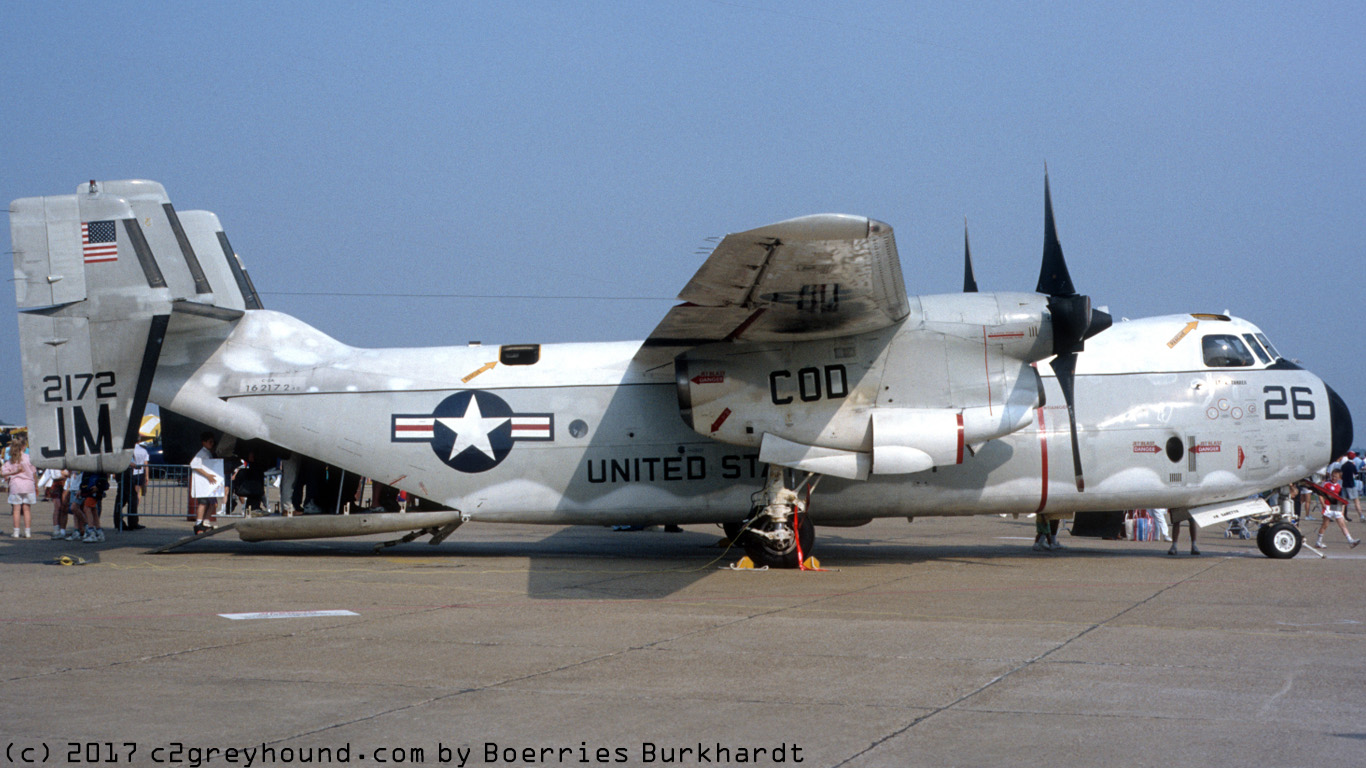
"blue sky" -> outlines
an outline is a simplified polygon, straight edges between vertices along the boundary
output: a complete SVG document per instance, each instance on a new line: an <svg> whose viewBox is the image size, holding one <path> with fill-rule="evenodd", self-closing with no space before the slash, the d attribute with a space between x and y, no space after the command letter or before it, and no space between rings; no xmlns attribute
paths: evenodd
<svg viewBox="0 0 1366 768"><path fill-rule="evenodd" d="M1359 332L1366 233L1366 10L1353 3L1282 4L876 3L662 0L658 2L7 4L0 14L1 197L70 193L87 179L148 178L164 183L178 209L216 211L269 307L293 314L348 343L369 347L628 339L646 336L697 267L703 239L817 211L865 214L893 224L911 294L956 292L961 286L962 219L968 220L982 290L1032 290L1041 253L1043 167L1048 164L1061 239L1078 289L1120 317L1226 309L1259 324L1282 350L1325 377L1366 424ZM12 292L0 307L0 418L23 420Z"/></svg>

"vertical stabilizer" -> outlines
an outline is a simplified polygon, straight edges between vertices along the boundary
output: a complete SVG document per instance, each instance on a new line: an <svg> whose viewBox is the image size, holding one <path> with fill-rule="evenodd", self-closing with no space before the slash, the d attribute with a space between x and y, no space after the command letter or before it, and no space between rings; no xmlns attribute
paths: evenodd
<svg viewBox="0 0 1366 768"><path fill-rule="evenodd" d="M75 194L14 200L10 208L26 412L33 458L38 466L116 472L129 462L172 314L181 311L231 321L260 300L242 289L240 282L224 251L226 239L214 215L198 211L182 221L160 185L147 180L82 183Z"/></svg>

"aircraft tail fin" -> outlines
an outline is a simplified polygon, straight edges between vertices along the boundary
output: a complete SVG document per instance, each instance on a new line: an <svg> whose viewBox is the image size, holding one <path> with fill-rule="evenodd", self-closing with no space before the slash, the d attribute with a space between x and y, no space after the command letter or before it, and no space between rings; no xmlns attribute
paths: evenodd
<svg viewBox="0 0 1366 768"><path fill-rule="evenodd" d="M39 466L110 472L120 471L129 462L172 314L182 313L230 321L261 304L214 214L193 211L179 217L159 183L134 180L82 184L74 195L22 198L11 203L10 212L26 412L33 461Z"/></svg>

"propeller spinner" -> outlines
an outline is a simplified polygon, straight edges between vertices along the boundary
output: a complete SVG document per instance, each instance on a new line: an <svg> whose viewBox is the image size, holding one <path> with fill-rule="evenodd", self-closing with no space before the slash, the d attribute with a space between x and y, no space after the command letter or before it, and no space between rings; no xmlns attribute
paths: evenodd
<svg viewBox="0 0 1366 768"><path fill-rule="evenodd" d="M1107 312L1092 309L1090 297L1077 294L1070 277L1056 230L1047 173L1045 173L1045 237L1041 270L1036 292L1048 296L1048 308L1052 321L1055 356L1051 364L1063 393L1068 412L1076 486L1079 492L1084 490L1084 479L1079 450L1074 403L1074 387L1077 353L1084 349L1084 341L1111 326L1113 320Z"/></svg>

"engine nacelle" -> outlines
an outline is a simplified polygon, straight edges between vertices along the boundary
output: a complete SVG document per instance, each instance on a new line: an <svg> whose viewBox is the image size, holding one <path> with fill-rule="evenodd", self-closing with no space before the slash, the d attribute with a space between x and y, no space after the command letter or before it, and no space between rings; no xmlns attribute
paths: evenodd
<svg viewBox="0 0 1366 768"><path fill-rule="evenodd" d="M949 302L926 296L914 301L911 315L899 326L871 333L829 339L767 344L720 343L696 347L675 359L675 374L681 414L688 425L700 434L730 444L760 448L761 461L843 477L910 473L963 462L965 452L1029 425L1042 399L1041 379L1030 361L1040 358L1049 339L1040 296L993 293ZM957 307L957 313L947 317L945 306Z"/></svg>
<svg viewBox="0 0 1366 768"><path fill-rule="evenodd" d="M1006 402L1005 406L979 406L954 410L947 409L877 408L872 413L872 451L871 472L877 474L905 474L923 471L936 467L963 463L965 453L990 440L1005 436L1028 425L1033 419L1038 400L1028 396L1029 390L1024 387L1016 387L1020 399ZM1037 378L1033 367L1027 371Z"/></svg>
<svg viewBox="0 0 1366 768"><path fill-rule="evenodd" d="M879 376L870 374L869 362L825 343L823 354L793 354L792 345L777 345L764 349L753 349L729 355L716 355L716 348L702 348L678 357L674 363L681 415L691 428L703 435L725 443L750 447L759 446L765 434L775 434L804 445L818 445L844 450L867 451L870 445L869 411L875 406Z"/></svg>

